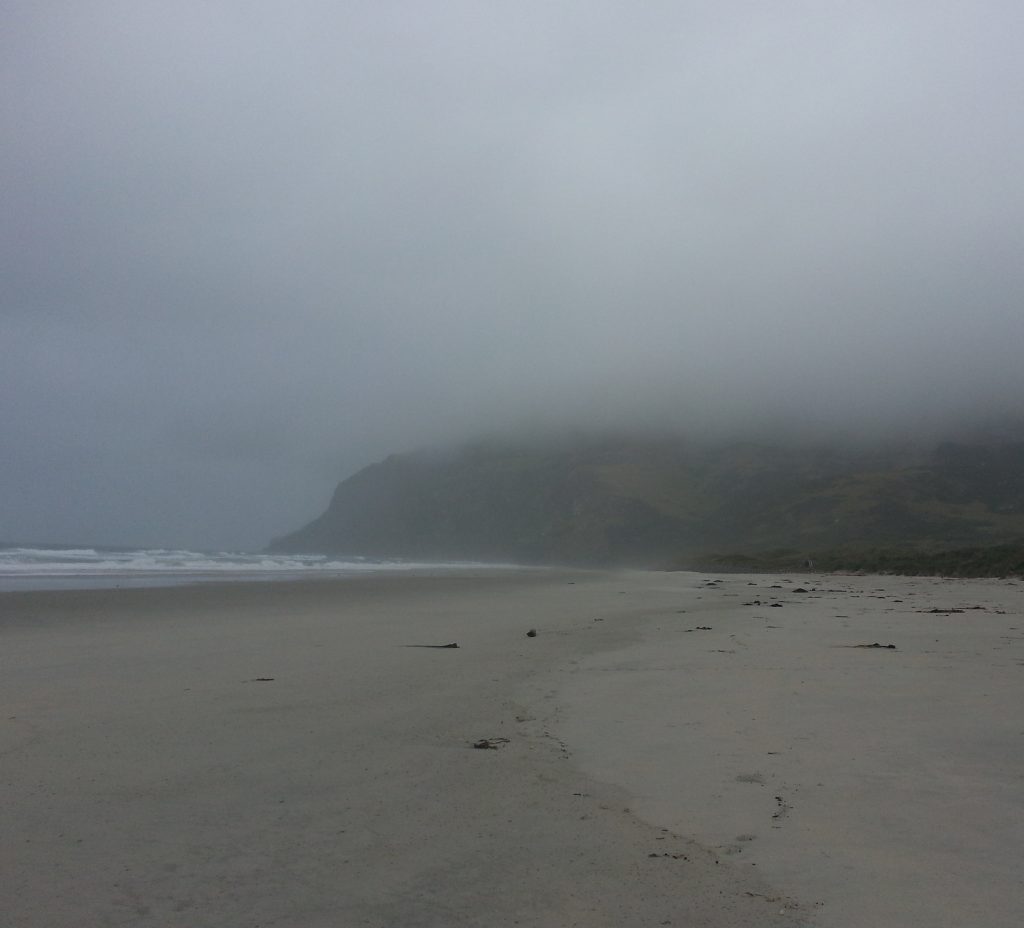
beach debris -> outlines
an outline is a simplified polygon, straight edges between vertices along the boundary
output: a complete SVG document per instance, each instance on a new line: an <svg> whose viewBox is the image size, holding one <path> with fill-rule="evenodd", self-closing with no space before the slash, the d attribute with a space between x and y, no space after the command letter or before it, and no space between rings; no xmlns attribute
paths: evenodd
<svg viewBox="0 0 1024 928"><path fill-rule="evenodd" d="M878 642L875 642L870 644L862 644L851 646L855 648L866 649L888 649L895 650L896 646L892 643L883 645Z"/></svg>
<svg viewBox="0 0 1024 928"><path fill-rule="evenodd" d="M664 858L689 860L686 854L676 853L675 854L667 852L662 853L652 852L647 855L650 858Z"/></svg>
<svg viewBox="0 0 1024 928"><path fill-rule="evenodd" d="M510 743L510 739L503 737L497 737L493 738L485 738L472 743L473 748L478 749L497 750L501 745Z"/></svg>
<svg viewBox="0 0 1024 928"><path fill-rule="evenodd" d="M748 897L764 899L767 903L782 903L784 907L779 910L779 914L785 914L786 909L796 910L800 908L799 904L788 897L780 896L770 896L763 893L750 891L744 891L744 895ZM822 903L814 903L818 906Z"/></svg>
<svg viewBox="0 0 1024 928"><path fill-rule="evenodd" d="M779 820L787 818L792 808L784 799L782 796L775 796L776 806L776 812L771 815L772 819Z"/></svg>
<svg viewBox="0 0 1024 928"><path fill-rule="evenodd" d="M783 604L779 602L777 602L769 604L769 607L774 608L782 608Z"/></svg>
<svg viewBox="0 0 1024 928"><path fill-rule="evenodd" d="M807 593L810 592L806 589L801 587L797 587L791 592L798 593Z"/></svg>
<svg viewBox="0 0 1024 928"><path fill-rule="evenodd" d="M537 630L531 627L526 634L526 636L532 638L537 637Z"/></svg>
<svg viewBox="0 0 1024 928"><path fill-rule="evenodd" d="M962 613L965 611L960 608L935 608L924 610L915 610L916 612L928 614L949 614Z"/></svg>
<svg viewBox="0 0 1024 928"><path fill-rule="evenodd" d="M266 677L256 677L249 680L243 682L274 682L276 678Z"/></svg>
<svg viewBox="0 0 1024 928"><path fill-rule="evenodd" d="M443 649L457 649L460 647L457 643L453 642L448 644L438 645L417 644L405 645L405 647L416 648Z"/></svg>

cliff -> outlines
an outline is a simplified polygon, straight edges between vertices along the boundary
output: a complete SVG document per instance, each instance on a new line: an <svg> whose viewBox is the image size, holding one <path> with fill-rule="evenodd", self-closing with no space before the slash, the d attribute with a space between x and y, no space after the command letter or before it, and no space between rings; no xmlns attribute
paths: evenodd
<svg viewBox="0 0 1024 928"><path fill-rule="evenodd" d="M719 551L745 556L782 551L793 557L882 546L918 550L944 550L1009 542L1024 538L1024 443L943 444L927 451L846 450L742 444L707 447L666 439L520 444L479 444L442 453L399 454L364 469L339 485L325 513L307 526L272 542L271 550L432 559L510 560L523 563L642 564L695 561Z"/></svg>

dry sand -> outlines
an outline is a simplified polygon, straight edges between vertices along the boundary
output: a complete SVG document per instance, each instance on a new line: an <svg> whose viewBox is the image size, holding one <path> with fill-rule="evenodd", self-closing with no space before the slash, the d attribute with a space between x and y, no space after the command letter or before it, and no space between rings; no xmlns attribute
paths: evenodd
<svg viewBox="0 0 1024 928"><path fill-rule="evenodd" d="M399 577L132 590L0 594L2 843L0 913L11 928L74 926L507 926L1016 925L1024 908L1021 883L1024 638L1020 584L795 576L779 590L768 577L729 577L709 586L696 574L525 572L467 576ZM915 610L973 605L984 608L937 615ZM790 593L797 584L841 592ZM847 648L877 641L897 649ZM479 739L492 739L497 749L473 749ZM459 649L406 647L456 642Z"/></svg>
<svg viewBox="0 0 1024 928"><path fill-rule="evenodd" d="M623 785L634 797L630 806L643 820L686 835L768 881L782 907L824 928L899 926L1012 928L1024 922L1024 585L1018 582L894 578L725 576L713 581L694 577L690 586L702 597L696 608L658 618L635 646L587 658L558 690L565 707L560 728L582 769L599 780Z"/></svg>

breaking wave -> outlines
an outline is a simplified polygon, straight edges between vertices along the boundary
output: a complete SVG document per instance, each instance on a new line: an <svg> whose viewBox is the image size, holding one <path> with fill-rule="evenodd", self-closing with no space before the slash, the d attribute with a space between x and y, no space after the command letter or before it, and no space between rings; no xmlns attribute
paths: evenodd
<svg viewBox="0 0 1024 928"><path fill-rule="evenodd" d="M500 566L468 562L444 562L440 563L362 558L339 558L322 555L294 555L228 552L200 552L177 549L125 549L74 547L38 547L9 545L0 547L0 588L21 589L78 585L73 581L89 581L88 586L114 585L115 580L135 581L132 585L148 585L218 579L289 579L299 577L355 575L373 572L405 572L419 570L461 570Z"/></svg>

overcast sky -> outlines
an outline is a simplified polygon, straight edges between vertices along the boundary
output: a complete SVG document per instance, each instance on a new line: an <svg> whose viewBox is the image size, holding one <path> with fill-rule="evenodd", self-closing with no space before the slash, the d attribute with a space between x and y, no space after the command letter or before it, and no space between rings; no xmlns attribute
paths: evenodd
<svg viewBox="0 0 1024 928"><path fill-rule="evenodd" d="M342 2L6 0L0 13L0 539L256 548L321 512L337 480L391 452L520 426L606 425L749 428L763 423L913 429L1016 408L1024 395L1024 106L1024 6L1017 0L606 2L602 0Z"/></svg>

